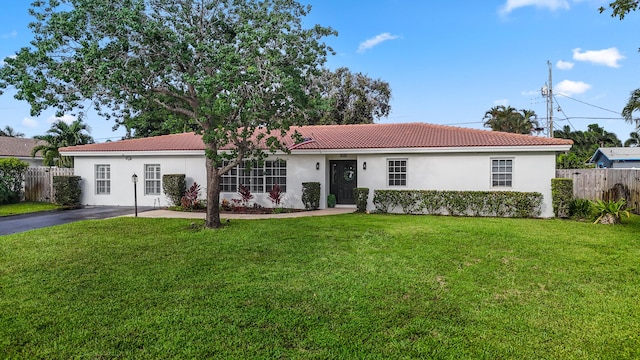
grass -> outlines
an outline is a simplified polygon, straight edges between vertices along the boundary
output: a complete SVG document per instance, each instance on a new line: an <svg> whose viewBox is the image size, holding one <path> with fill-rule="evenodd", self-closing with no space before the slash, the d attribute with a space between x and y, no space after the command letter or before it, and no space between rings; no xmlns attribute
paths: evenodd
<svg viewBox="0 0 640 360"><path fill-rule="evenodd" d="M222 230L203 230L190 220L126 218L84 222L0 237L0 358L225 358L284 358L339 359L347 358L528 359L631 359L640 357L640 217L633 216L619 227L555 220L499 219L348 214L328 217L235 221Z"/></svg>
<svg viewBox="0 0 640 360"><path fill-rule="evenodd" d="M14 204L6 204L0 205L0 217L5 216L15 215L29 213L37 212L48 211L59 209L59 206L50 203L34 202L21 202Z"/></svg>

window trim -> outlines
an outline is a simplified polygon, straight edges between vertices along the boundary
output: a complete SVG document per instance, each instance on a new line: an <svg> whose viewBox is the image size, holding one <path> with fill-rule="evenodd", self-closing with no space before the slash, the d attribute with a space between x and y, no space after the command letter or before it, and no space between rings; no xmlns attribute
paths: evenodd
<svg viewBox="0 0 640 360"><path fill-rule="evenodd" d="M406 188L408 185L408 178L409 158L386 158L386 183L387 187L394 188L402 187ZM404 181L404 184L391 184L391 176L392 172L390 170L391 165L390 164L391 161L404 161L404 167L404 172L398 172L397 175L404 175L404 179L394 179L394 182L399 181L401 182ZM392 174L396 174L395 170ZM395 163L393 166L396 167ZM400 165L401 168L403 165Z"/></svg>
<svg viewBox="0 0 640 360"><path fill-rule="evenodd" d="M161 164L157 163L155 164L144 164L144 195L157 196L162 194L162 181ZM157 169L154 169L152 173L156 174L160 177L152 179L148 177L149 172L147 167L157 167ZM154 192L149 192L149 184L151 183L155 184L154 189Z"/></svg>
<svg viewBox="0 0 640 360"><path fill-rule="evenodd" d="M272 179L283 179L284 183L277 182L281 188L283 193L286 193L287 185L287 166L288 160L280 158L273 158L269 159L265 159L262 166L258 166L257 160L244 160L222 176L220 183L220 189L221 193L234 193L238 191L240 184L247 186L253 194L268 194L272 186L271 182L278 181ZM245 166L247 161L252 161L252 166L249 173L245 173ZM225 188L230 189L237 189L233 191L225 191ZM268 162L273 166L267 168ZM224 165L229 164L225 160ZM275 162L279 166L274 166Z"/></svg>
<svg viewBox="0 0 640 360"><path fill-rule="evenodd" d="M515 162L513 157L491 157L490 160L490 184L491 188L504 189L513 188L514 178L513 173L514 175L514 164ZM499 171L494 173L493 167L494 161L510 161L510 168L511 168L510 172L505 172L507 171L501 172ZM505 183L504 185L496 184L495 186L494 175L510 175L510 180L503 180ZM498 170L500 170L500 165L498 162ZM497 180L500 184L501 180ZM509 184L507 185L507 181Z"/></svg>
<svg viewBox="0 0 640 360"><path fill-rule="evenodd" d="M110 195L111 183L111 177L110 164L95 164L94 170L95 180L95 195ZM103 183L101 187L100 183ZM101 191L101 188L105 190ZM100 169L105 169L101 171Z"/></svg>

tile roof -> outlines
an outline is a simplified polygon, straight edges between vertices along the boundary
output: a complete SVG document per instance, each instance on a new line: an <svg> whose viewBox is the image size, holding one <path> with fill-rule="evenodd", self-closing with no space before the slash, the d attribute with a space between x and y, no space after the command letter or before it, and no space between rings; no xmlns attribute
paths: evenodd
<svg viewBox="0 0 640 360"><path fill-rule="evenodd" d="M39 140L27 138L6 137L2 136L0 139L0 157L8 157L31 158L31 150L37 145L42 144L46 144L46 142ZM42 157L40 153L35 158L40 158Z"/></svg>
<svg viewBox="0 0 640 360"><path fill-rule="evenodd" d="M421 123L408 123L404 124L370 124L348 125L327 125L291 127L288 134L298 131L306 141L296 145L290 136L285 136L284 142L291 150L315 150L409 148L490 147L544 146L571 145L571 140L515 134L491 131ZM199 135L192 133L184 133L147 138L124 140L110 143L92 144L60 149L65 152L79 152L142 151L195 150L203 150L204 146Z"/></svg>

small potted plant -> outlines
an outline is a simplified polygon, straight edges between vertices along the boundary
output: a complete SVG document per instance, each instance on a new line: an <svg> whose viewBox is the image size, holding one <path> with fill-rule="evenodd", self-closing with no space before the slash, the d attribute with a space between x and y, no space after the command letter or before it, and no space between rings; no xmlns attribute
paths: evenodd
<svg viewBox="0 0 640 360"><path fill-rule="evenodd" d="M336 196L333 194L329 194L327 200L327 204L329 208L334 208L336 205Z"/></svg>

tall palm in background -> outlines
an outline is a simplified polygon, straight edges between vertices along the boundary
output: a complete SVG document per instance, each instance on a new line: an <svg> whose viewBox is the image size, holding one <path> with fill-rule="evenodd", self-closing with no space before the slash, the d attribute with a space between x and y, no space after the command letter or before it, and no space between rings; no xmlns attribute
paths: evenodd
<svg viewBox="0 0 640 360"><path fill-rule="evenodd" d="M93 138L89 135L90 131L90 127L81 120L83 119L78 119L69 124L63 121L56 121L47 132L47 135L35 136L34 138L46 141L48 144L38 145L32 149L32 156L35 156L40 151L43 157L44 166L73 167L73 158L61 156L59 152L59 148L69 146L81 145L93 143Z"/></svg>
<svg viewBox="0 0 640 360"><path fill-rule="evenodd" d="M26 135L24 133L16 132L12 127L7 125L2 129L0 129L0 137L14 137L18 138L23 137Z"/></svg>
<svg viewBox="0 0 640 360"><path fill-rule="evenodd" d="M533 110L518 110L510 106L499 105L492 108L486 112L483 118L485 127L489 127L494 131L498 131L522 134L530 134L533 132L538 130L540 126L537 120L537 116Z"/></svg>
<svg viewBox="0 0 640 360"><path fill-rule="evenodd" d="M625 141L624 144L625 147L636 147L640 146L640 136L639 132L635 131L637 132L631 132L630 134L630 138Z"/></svg>
<svg viewBox="0 0 640 360"><path fill-rule="evenodd" d="M626 122L636 125L636 130L640 129L640 118L633 118L633 113L640 110L640 89L635 89L631 94L630 98L625 106L622 111L622 115Z"/></svg>

